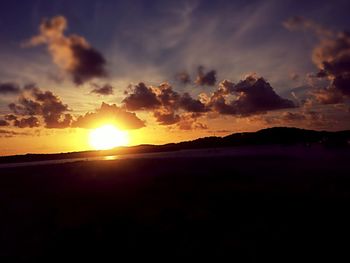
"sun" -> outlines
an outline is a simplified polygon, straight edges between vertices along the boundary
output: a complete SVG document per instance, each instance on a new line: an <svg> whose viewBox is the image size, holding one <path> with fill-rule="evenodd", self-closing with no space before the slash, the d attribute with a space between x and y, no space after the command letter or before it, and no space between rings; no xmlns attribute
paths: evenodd
<svg viewBox="0 0 350 263"><path fill-rule="evenodd" d="M115 147L121 146L125 146L129 143L128 133L124 131L118 130L115 126L111 125L105 125L103 126L95 129L90 132L89 137L89 142L91 146L92 147L96 150L106 150L111 149Z"/></svg>

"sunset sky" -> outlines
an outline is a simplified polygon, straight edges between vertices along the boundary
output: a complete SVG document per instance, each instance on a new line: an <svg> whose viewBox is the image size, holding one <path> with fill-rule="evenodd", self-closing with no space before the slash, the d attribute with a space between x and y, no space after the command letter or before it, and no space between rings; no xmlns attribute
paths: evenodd
<svg viewBox="0 0 350 263"><path fill-rule="evenodd" d="M215 135L222 136L236 132L251 131L274 126L289 126L320 130L341 130L350 129L350 35L350 1L279 1L209 1L203 0L183 1L31 0L0 0L0 155L63 152L94 149L89 139L93 130L105 125L111 125L128 136L128 145L168 143Z"/></svg>

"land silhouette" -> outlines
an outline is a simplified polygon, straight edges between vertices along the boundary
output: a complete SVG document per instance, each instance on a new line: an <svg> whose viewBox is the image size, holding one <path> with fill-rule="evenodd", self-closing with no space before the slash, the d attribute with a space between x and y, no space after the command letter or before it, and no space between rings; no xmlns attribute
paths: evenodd
<svg viewBox="0 0 350 263"><path fill-rule="evenodd" d="M138 157L107 161L80 161L69 163L0 168L0 257L1 261L24 262L32 261L61 262L65 260L108 262L141 259L161 260L166 262L176 260L206 260L244 262L267 261L286 262L327 260L335 262L347 257L350 231L350 216L348 212L350 201L349 131L335 132L323 132L289 128L271 128L252 133L233 134L225 137L209 137L187 142L157 146L147 145L123 148L102 152L87 152L50 155L32 155L0 157L1 163L49 160L112 154L156 153L176 152L175 158L164 155L160 158L145 158L142 154ZM195 155L182 153L192 149L212 154Z"/></svg>

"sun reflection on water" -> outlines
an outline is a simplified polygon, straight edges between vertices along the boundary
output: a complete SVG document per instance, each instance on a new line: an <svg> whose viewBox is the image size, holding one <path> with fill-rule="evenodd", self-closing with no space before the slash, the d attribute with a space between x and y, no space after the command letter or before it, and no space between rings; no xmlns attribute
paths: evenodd
<svg viewBox="0 0 350 263"><path fill-rule="evenodd" d="M118 158L118 156L114 155L110 156L105 156L104 155L103 160L117 160Z"/></svg>

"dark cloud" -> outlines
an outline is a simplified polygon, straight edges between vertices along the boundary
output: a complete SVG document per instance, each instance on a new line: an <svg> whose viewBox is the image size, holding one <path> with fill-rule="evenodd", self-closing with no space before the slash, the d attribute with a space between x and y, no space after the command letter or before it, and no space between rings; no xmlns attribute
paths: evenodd
<svg viewBox="0 0 350 263"><path fill-rule="evenodd" d="M320 41L313 50L312 55L312 60L319 70L315 77L320 78L327 78L331 84L326 88L313 93L317 102L324 104L329 104L340 103L346 98L350 98L350 34L346 32L334 32L322 26L311 20L300 17L290 19L284 23L287 28L291 30L299 29L308 30L315 34L319 37Z"/></svg>
<svg viewBox="0 0 350 263"><path fill-rule="evenodd" d="M188 112L206 112L207 110L204 104L200 100L192 98L189 93L184 93L180 95L178 92L174 91L171 85L167 83L163 83L156 87L147 87L144 83L140 83L134 87L131 92L123 101L126 108L130 110L154 110L160 108L167 108L167 111L174 111L180 109L184 110Z"/></svg>
<svg viewBox="0 0 350 263"><path fill-rule="evenodd" d="M0 119L0 126L7 126L10 124L5 120Z"/></svg>
<svg viewBox="0 0 350 263"><path fill-rule="evenodd" d="M0 83L0 94L19 94L20 90L20 88L17 84L13 83Z"/></svg>
<svg viewBox="0 0 350 263"><path fill-rule="evenodd" d="M198 69L198 74L196 79L195 82L198 85L203 86L207 85L208 86L213 86L215 85L217 80L216 77L216 72L215 70L211 70L211 71L205 73L204 71L204 67L203 66L199 66Z"/></svg>
<svg viewBox="0 0 350 263"><path fill-rule="evenodd" d="M191 79L190 75L186 72L181 72L177 74L176 73L175 78L176 80L183 84L189 84L191 83Z"/></svg>
<svg viewBox="0 0 350 263"><path fill-rule="evenodd" d="M250 75L244 80L235 85L231 82L226 80L220 83L218 90L211 95L208 104L212 109L222 114L239 115L243 116L261 113L268 111L276 110L286 108L291 108L296 107L292 101L282 98L278 95L275 92L268 82L265 81L265 79L257 77L254 75ZM234 98L229 102L226 101L230 94Z"/></svg>
<svg viewBox="0 0 350 263"><path fill-rule="evenodd" d="M229 95L234 93L234 88L235 84L229 80L225 80L220 83L219 84L216 91L212 94L210 98L206 98L204 99L207 103L208 107L209 107L213 110L221 114L236 114L236 112L234 108L227 104L226 100Z"/></svg>
<svg viewBox="0 0 350 263"><path fill-rule="evenodd" d="M151 110L156 108L160 106L160 102L158 100L156 95L152 89L151 87L147 87L144 83L141 82L132 89L130 94L122 101L127 109L132 111L139 110Z"/></svg>
<svg viewBox="0 0 350 263"><path fill-rule="evenodd" d="M80 85L94 78L102 77L106 76L106 71L105 69L106 61L100 52L93 48L83 37L76 35L65 36L64 33L67 27L67 22L64 16L57 16L50 19L44 19L39 28L39 35L32 37L28 44L31 46L36 46L42 44L46 44L55 64L65 71L70 73L75 84Z"/></svg>
<svg viewBox="0 0 350 263"><path fill-rule="evenodd" d="M197 119L201 116L203 116L199 113L193 113L187 112L180 114L176 113L176 112L169 109L163 108L161 108L154 111L153 114L156 119L157 123L161 125L172 125L176 124L177 125L175 126L181 130L208 129L207 125L197 121Z"/></svg>
<svg viewBox="0 0 350 263"><path fill-rule="evenodd" d="M73 52L74 57L78 64L69 72L73 75L73 81L78 85L82 84L87 81L93 78L98 77L102 77L106 76L106 72L105 67L106 62L102 54L95 49L80 42L75 42L77 43L73 43L71 47Z"/></svg>
<svg viewBox="0 0 350 263"><path fill-rule="evenodd" d="M20 118L12 114L5 115L5 120L11 122L13 126L20 128L31 128L38 127L40 126L40 122L38 118L33 116ZM8 124L9 126L9 123Z"/></svg>
<svg viewBox="0 0 350 263"><path fill-rule="evenodd" d="M249 76L244 80L239 82L234 88L234 92L238 93L237 98L232 104L237 110L242 115L274 110L286 108L291 108L296 107L292 101L282 98L278 95L275 92L268 82L267 82L262 78L258 78L255 76Z"/></svg>
<svg viewBox="0 0 350 263"><path fill-rule="evenodd" d="M338 34L333 38L322 39L320 43L315 48L313 51L313 60L319 69L320 70L317 76L321 78L326 77L331 80L331 84L329 88L329 92L335 92L339 91L346 97L350 97L350 34L343 32Z"/></svg>
<svg viewBox="0 0 350 263"><path fill-rule="evenodd" d="M94 112L89 112L82 116L80 116L72 123L72 127L85 128L94 128L106 123L114 124L121 129L137 129L141 128L145 126L144 121L138 118L135 113L129 112L124 109L119 107L114 104L110 105L105 103L102 103L101 107Z"/></svg>
<svg viewBox="0 0 350 263"><path fill-rule="evenodd" d="M175 109L179 108L178 107L179 101L181 97L179 93L173 90L172 86L170 84L166 83L162 83L157 87L153 87L153 90L156 96L160 103L163 107L169 107Z"/></svg>
<svg viewBox="0 0 350 263"><path fill-rule="evenodd" d="M94 88L91 92L91 93L95 93L96 94L105 96L110 95L114 94L113 93L113 88L110 84L106 84L102 86L96 85L98 84L93 84Z"/></svg>
<svg viewBox="0 0 350 263"><path fill-rule="evenodd" d="M337 75L334 79L332 83L332 87L337 90L338 90L345 95L345 96L350 97L350 64L349 65L348 72L345 73L340 75ZM350 63L350 59L349 58L349 63Z"/></svg>
<svg viewBox="0 0 350 263"><path fill-rule="evenodd" d="M152 89L160 105L153 111L153 115L158 123L158 124L163 125L171 125L179 122L181 118L177 111L179 106L180 94L173 90L171 85L167 83L162 83L157 87L153 87Z"/></svg>
<svg viewBox="0 0 350 263"><path fill-rule="evenodd" d="M10 110L14 112L15 114L24 115L38 115L42 114L42 109L40 103L29 98L27 98L23 96L21 96L18 100L19 104L14 103L10 103L8 106Z"/></svg>
<svg viewBox="0 0 350 263"><path fill-rule="evenodd" d="M39 127L40 125L39 119L33 116L31 116L27 118L16 119L13 124L15 127L22 128L30 128Z"/></svg>
<svg viewBox="0 0 350 263"><path fill-rule="evenodd" d="M9 107L12 112L18 115L28 116L26 115L35 116L41 116L44 120L46 128L64 128L69 127L72 120L72 116L66 112L68 111L68 105L62 103L59 97L54 94L50 91L42 91L37 87L33 85L25 86L18 99L18 103L10 103ZM34 125L35 128L37 119L30 118L32 119L22 120L23 125ZM17 125L21 125L20 121Z"/></svg>
<svg viewBox="0 0 350 263"><path fill-rule="evenodd" d="M200 100L192 98L189 93L184 93L179 99L179 107L184 110L188 112L207 112L208 110L207 108Z"/></svg>
<svg viewBox="0 0 350 263"><path fill-rule="evenodd" d="M154 87L153 90L156 95L157 98L160 102L163 107L171 108L174 110L181 109L187 112L205 112L209 110L206 107L200 100L192 98L189 93L186 92L180 95L178 92L174 91L171 85L167 83L163 83L157 87Z"/></svg>
<svg viewBox="0 0 350 263"><path fill-rule="evenodd" d="M16 116L12 114L7 114L6 116L5 114L5 118L4 116L5 120L10 121L17 120L17 116Z"/></svg>
<svg viewBox="0 0 350 263"><path fill-rule="evenodd" d="M286 108L295 108L294 102L282 98L276 94L268 82L263 79L252 75L241 81L237 84L227 80L222 81L218 86L217 90L209 96L204 93L199 95L199 99L192 98L190 94L185 92L181 94L173 90L172 86L168 83L163 83L158 86L147 87L143 82L131 89L131 93L127 92L127 96L123 101L125 108L129 110L142 110L151 111L157 122L161 125L171 125L175 124L181 129L207 129L206 125L196 121L205 114L223 114L239 116L244 116L264 113L268 111Z"/></svg>
<svg viewBox="0 0 350 263"><path fill-rule="evenodd" d="M24 128L40 127L40 119L43 121L46 128L66 128L70 127L89 128L93 128L105 123L113 123L122 129L137 129L145 126L144 122L137 117L135 113L129 112L122 108L104 103L94 112L90 112L78 117L77 119L73 119L72 115L66 112L70 111L67 105L62 102L59 97L54 94L50 91L43 91L34 85L27 85L22 89L17 102L9 104L9 107L14 114L9 114L4 117L6 121L11 123L13 127Z"/></svg>
<svg viewBox="0 0 350 263"><path fill-rule="evenodd" d="M163 83L158 86L147 87L144 83L137 84L123 101L125 107L129 110L145 110L152 111L157 122L161 125L171 125L179 122L184 119L179 111L183 111L191 113L203 113L209 110L200 100L194 99L187 93L180 94L173 90L172 86L168 83Z"/></svg>

